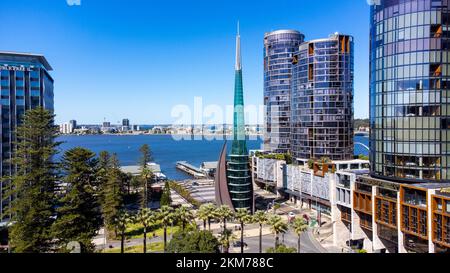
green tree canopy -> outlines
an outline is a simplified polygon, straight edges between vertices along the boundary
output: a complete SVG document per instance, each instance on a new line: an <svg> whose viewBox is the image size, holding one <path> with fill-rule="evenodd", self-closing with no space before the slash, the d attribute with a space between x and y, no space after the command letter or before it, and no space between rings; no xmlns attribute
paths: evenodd
<svg viewBox="0 0 450 273"><path fill-rule="evenodd" d="M218 240L211 232L207 231L190 230L186 229L185 231L180 231L175 233L167 248L167 253L220 253L219 248L220 244Z"/></svg>
<svg viewBox="0 0 450 273"><path fill-rule="evenodd" d="M162 206L170 206L172 204L171 191L170 187L169 182L166 182L163 191L160 202L161 207Z"/></svg>
<svg viewBox="0 0 450 273"><path fill-rule="evenodd" d="M117 230L114 224L114 219L119 216L120 212L123 208L123 180L122 182L123 175L120 169L117 157L115 154L109 159L109 166L107 170L106 177L106 183L103 188L102 197L102 211L105 224L108 231L114 230L116 237L117 235Z"/></svg>
<svg viewBox="0 0 450 273"><path fill-rule="evenodd" d="M63 180L64 185L61 189L63 193L59 200L59 206L57 210L57 219L52 228L60 248L64 249L68 242L75 241L81 244L81 252L93 252L96 247L92 244L92 240L101 226L102 221L99 209L98 195L96 191L96 185L97 161L93 152L82 148L76 148L66 152L63 157L61 165L65 175Z"/></svg>
<svg viewBox="0 0 450 273"><path fill-rule="evenodd" d="M10 229L10 243L13 251L21 253L45 253L52 249L53 242L51 232L51 227L54 221L55 211L55 187L59 179L58 174L58 165L53 161L60 143L55 141L59 130L54 124L54 115L43 108L26 111L23 117L22 123L16 130L17 141L13 142L16 146L11 164L16 167L16 172L9 177L5 176L2 177L6 198L11 201L11 207L9 211L13 225Z"/></svg>
<svg viewBox="0 0 450 273"><path fill-rule="evenodd" d="M276 248L271 248L267 249L266 253L295 253L298 251L294 248L288 247L284 245L280 245L275 249Z"/></svg>

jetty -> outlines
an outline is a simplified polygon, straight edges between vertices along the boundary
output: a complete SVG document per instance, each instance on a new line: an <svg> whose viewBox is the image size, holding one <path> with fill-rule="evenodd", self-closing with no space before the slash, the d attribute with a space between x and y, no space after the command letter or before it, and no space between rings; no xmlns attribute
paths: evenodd
<svg viewBox="0 0 450 273"><path fill-rule="evenodd" d="M184 161L179 161L181 162L177 162L176 167L177 169L186 173L192 176L197 179L202 179L206 178L206 176L201 169L194 166Z"/></svg>

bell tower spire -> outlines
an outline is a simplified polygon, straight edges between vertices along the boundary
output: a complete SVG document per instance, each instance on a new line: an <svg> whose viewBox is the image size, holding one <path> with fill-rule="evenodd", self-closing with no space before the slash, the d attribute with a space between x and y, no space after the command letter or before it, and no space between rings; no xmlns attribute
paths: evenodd
<svg viewBox="0 0 450 273"><path fill-rule="evenodd" d="M237 27L236 45L236 65L235 67L236 71L241 70L242 70L241 57L241 45L240 28L240 24L238 20Z"/></svg>

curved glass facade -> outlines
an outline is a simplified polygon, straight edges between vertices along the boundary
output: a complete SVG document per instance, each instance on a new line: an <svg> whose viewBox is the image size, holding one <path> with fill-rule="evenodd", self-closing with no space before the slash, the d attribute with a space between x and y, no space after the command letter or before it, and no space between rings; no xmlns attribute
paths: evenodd
<svg viewBox="0 0 450 273"><path fill-rule="evenodd" d="M292 103L291 107L292 111L292 132L291 141L293 156L298 159L318 159L325 157L335 160L348 160L354 158L353 99L353 40L351 36L335 34L329 38L303 43L293 60Z"/></svg>
<svg viewBox="0 0 450 273"><path fill-rule="evenodd" d="M449 166L450 162L450 61L449 0L381 0L379 5L371 6L370 100L371 138L370 144L372 176L402 182L450 182Z"/></svg>
<svg viewBox="0 0 450 273"><path fill-rule="evenodd" d="M264 43L264 104L266 108L265 125L264 150L269 152L278 153L287 153L291 151L290 140L291 127L290 122L291 113L290 109L291 91L292 65L292 58L299 46L304 40L304 35L297 31L291 30L281 30L265 34Z"/></svg>
<svg viewBox="0 0 450 273"><path fill-rule="evenodd" d="M242 69L238 69L235 74L235 86L234 119L234 128L233 132L234 136L231 153L228 158L227 167L227 177L229 193L235 209L244 208L253 211L253 189L249 156L246 142L245 133L244 106L243 81Z"/></svg>

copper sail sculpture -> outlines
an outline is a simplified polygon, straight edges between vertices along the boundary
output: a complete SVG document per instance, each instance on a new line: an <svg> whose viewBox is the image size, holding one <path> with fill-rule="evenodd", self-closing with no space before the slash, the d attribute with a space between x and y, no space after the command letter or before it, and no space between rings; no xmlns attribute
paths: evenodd
<svg viewBox="0 0 450 273"><path fill-rule="evenodd" d="M226 148L223 149L219 163L216 176L216 202L220 205L228 205L234 209L243 208L253 211L253 186L251 176L251 171L245 133L244 102L242 68L241 59L241 49L239 27L236 39L236 55L235 78L234 122L233 133L233 142L231 151L227 161L226 154Z"/></svg>

